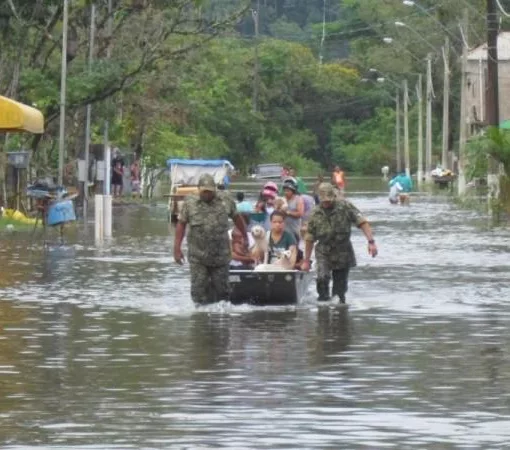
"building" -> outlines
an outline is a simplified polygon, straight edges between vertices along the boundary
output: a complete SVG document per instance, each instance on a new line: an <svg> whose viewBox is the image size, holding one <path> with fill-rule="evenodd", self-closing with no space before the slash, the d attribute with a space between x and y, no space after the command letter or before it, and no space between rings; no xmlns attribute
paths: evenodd
<svg viewBox="0 0 510 450"><path fill-rule="evenodd" d="M487 44L485 43L468 52L466 81L467 95L468 121L471 126L472 132L484 124L486 117L485 111L487 70ZM504 100L510 98L510 32L500 32L498 38L498 61L499 97L499 110L500 122L510 119L510 102Z"/></svg>

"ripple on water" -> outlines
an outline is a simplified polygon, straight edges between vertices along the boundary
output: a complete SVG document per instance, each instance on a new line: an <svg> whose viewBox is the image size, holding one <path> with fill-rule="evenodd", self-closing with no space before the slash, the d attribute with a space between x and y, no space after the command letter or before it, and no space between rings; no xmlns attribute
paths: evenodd
<svg viewBox="0 0 510 450"><path fill-rule="evenodd" d="M486 230L475 213L459 210L440 198L418 197L409 208L391 207L382 196L361 196L353 199L373 224L381 255L376 259L368 258L364 237L355 230L352 237L360 265L352 271L348 309L334 301L318 305L311 285L309 296L297 307L257 308L224 303L196 308L189 298L188 268L174 266L163 213L148 220L147 210L118 212L116 241L98 250L86 240L71 248L43 253L42 247L14 239L0 246L0 259L8 262L0 280L0 396L0 440L6 449L67 449L218 448L248 449L327 448L505 448L510 438L510 368L508 332L510 288L507 255L510 237L505 230Z"/></svg>

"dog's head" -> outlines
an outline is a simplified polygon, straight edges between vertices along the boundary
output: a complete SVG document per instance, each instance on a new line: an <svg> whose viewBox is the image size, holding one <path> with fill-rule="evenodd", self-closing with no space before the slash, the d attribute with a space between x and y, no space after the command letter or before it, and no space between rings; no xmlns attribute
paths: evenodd
<svg viewBox="0 0 510 450"><path fill-rule="evenodd" d="M280 258L283 259L290 259L291 255L291 251L290 250L286 250L282 252L281 251Z"/></svg>
<svg viewBox="0 0 510 450"><path fill-rule="evenodd" d="M282 197L277 197L274 204L276 210L285 210L289 207L288 206L286 199Z"/></svg>
<svg viewBox="0 0 510 450"><path fill-rule="evenodd" d="M264 228L260 225L254 225L251 230L251 233L254 239L256 240L260 240L265 238L266 233Z"/></svg>

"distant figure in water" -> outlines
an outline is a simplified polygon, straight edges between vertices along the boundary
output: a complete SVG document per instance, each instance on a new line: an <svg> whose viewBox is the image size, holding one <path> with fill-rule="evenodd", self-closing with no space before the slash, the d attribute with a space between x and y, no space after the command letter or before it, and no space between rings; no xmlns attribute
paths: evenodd
<svg viewBox="0 0 510 450"><path fill-rule="evenodd" d="M336 189L337 191L337 196L340 200L342 198L345 191L345 175L343 170L338 166L336 166L332 174L331 183Z"/></svg>
<svg viewBox="0 0 510 450"><path fill-rule="evenodd" d="M395 196L395 189L398 190L398 197L400 204L405 205L410 205L410 193L413 188L413 183L411 177L404 172L402 172L390 180L389 185L390 187L390 197L392 192ZM391 189L395 187L396 188L392 191L391 190ZM394 187L398 184L400 186ZM390 198L390 202L393 203L391 200Z"/></svg>

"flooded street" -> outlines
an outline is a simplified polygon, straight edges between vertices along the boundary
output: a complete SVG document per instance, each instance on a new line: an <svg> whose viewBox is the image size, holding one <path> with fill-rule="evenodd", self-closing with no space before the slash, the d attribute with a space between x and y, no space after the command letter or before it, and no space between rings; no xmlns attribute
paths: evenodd
<svg viewBox="0 0 510 450"><path fill-rule="evenodd" d="M98 249L80 231L71 237L72 246L44 251L40 242L30 243L23 235L0 241L0 447L7 449L214 449L334 449L381 448L467 449L508 448L510 435L510 234L505 230L488 230L479 214L458 208L444 197L418 196L409 208L389 205L385 194L358 193L350 198L371 220L380 254L375 260L368 257L364 238L358 230L352 233L359 266L352 272L346 308L334 303L318 306L313 285L307 299L296 307L260 308L222 304L196 309L190 300L187 268L174 265L164 206L118 208L114 214L114 243Z"/></svg>

